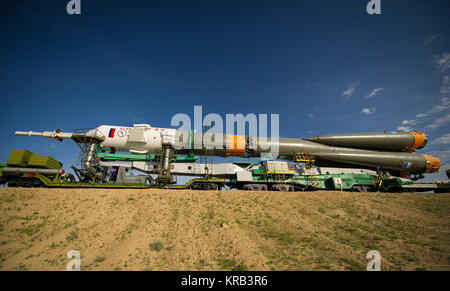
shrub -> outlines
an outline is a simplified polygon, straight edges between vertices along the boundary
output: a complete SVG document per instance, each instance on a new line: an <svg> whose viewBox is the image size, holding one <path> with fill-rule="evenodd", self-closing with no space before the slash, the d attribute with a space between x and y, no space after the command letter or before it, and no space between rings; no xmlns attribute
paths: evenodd
<svg viewBox="0 0 450 291"><path fill-rule="evenodd" d="M162 242L158 240L159 241L156 241L150 244L150 249L155 251L159 251L163 249L163 244Z"/></svg>

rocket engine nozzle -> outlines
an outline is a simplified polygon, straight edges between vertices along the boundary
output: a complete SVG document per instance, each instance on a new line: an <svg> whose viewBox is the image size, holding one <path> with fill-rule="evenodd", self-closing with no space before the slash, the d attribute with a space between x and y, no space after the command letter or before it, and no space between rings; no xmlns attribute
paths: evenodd
<svg viewBox="0 0 450 291"><path fill-rule="evenodd" d="M425 134L419 131L410 131L410 132L414 137L414 143L412 147L411 148L412 150L421 149L425 147L428 141L428 136Z"/></svg>
<svg viewBox="0 0 450 291"><path fill-rule="evenodd" d="M434 173L439 171L441 164L440 160L430 155L422 154L422 156L426 159L427 163L426 168L426 173Z"/></svg>

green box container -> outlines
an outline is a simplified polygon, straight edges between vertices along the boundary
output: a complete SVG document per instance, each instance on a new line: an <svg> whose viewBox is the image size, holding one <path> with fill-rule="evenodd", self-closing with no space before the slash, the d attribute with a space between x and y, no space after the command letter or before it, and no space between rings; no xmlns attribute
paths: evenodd
<svg viewBox="0 0 450 291"><path fill-rule="evenodd" d="M262 170L253 170L252 173L254 175L263 175L264 173L264 171Z"/></svg>
<svg viewBox="0 0 450 291"><path fill-rule="evenodd" d="M50 156L46 155L42 155L32 154L28 161L28 166L31 167L39 168L54 169L61 169L62 165L61 163Z"/></svg>
<svg viewBox="0 0 450 291"><path fill-rule="evenodd" d="M33 154L29 151L25 149L13 149L11 153L7 162L8 166L22 167L26 167L28 162L30 158Z"/></svg>

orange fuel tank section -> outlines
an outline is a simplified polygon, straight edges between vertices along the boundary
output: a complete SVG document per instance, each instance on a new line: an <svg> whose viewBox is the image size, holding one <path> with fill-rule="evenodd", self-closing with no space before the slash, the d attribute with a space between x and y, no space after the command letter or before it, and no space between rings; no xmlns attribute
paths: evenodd
<svg viewBox="0 0 450 291"><path fill-rule="evenodd" d="M426 159L427 163L426 169L427 169L426 173L434 173L439 171L441 164L440 160L430 155L422 154L422 156Z"/></svg>
<svg viewBox="0 0 450 291"><path fill-rule="evenodd" d="M412 131L410 132L414 137L414 143L412 147L411 148L412 150L424 148L427 143L428 138L427 135L419 131Z"/></svg>
<svg viewBox="0 0 450 291"><path fill-rule="evenodd" d="M226 156L237 156L241 157L244 155L246 148L246 141L245 136L236 135L232 135L228 134L227 137L227 147Z"/></svg>

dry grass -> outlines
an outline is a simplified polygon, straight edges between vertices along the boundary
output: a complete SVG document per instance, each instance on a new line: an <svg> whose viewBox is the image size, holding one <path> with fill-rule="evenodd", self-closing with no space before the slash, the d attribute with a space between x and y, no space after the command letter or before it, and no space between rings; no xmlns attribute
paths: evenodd
<svg viewBox="0 0 450 291"><path fill-rule="evenodd" d="M69 250L78 250L81 254L82 270L364 270L367 263L366 255L369 250L378 250L382 255L382 270L450 270L450 195L373 194L329 192L282 193L273 192L209 191L45 189L5 188L0 190L0 270L65 270L68 260L66 255Z"/></svg>

